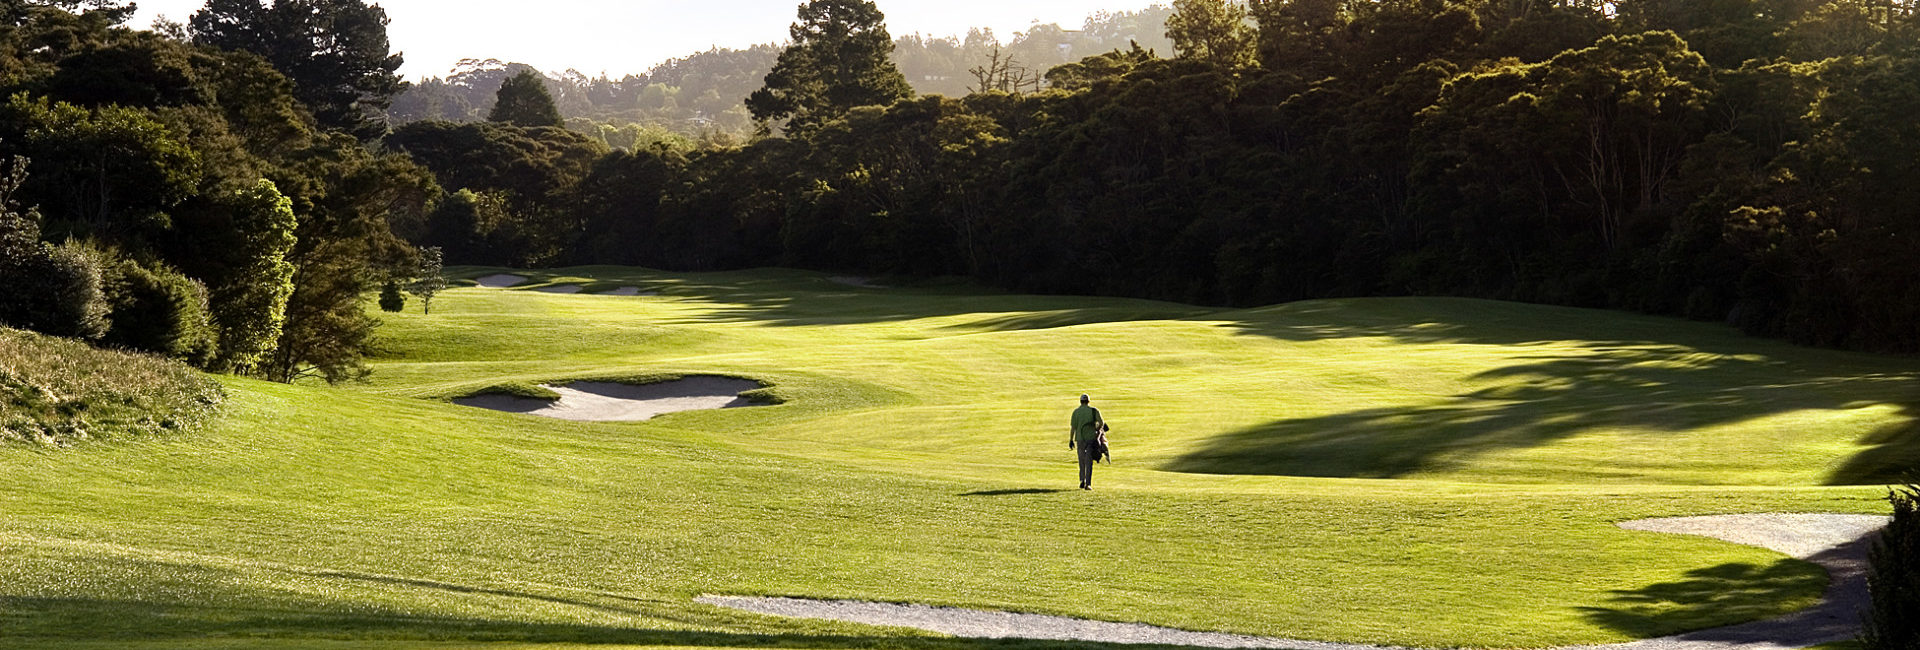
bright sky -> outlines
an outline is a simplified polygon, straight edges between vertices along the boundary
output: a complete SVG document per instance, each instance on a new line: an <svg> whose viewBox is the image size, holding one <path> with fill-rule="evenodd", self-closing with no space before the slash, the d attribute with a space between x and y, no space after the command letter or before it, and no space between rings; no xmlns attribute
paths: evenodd
<svg viewBox="0 0 1920 650"><path fill-rule="evenodd" d="M462 58L490 58L528 63L551 73L574 68L592 77L604 71L614 77L645 71L659 62L716 47L742 48L757 43L784 42L801 0L376 0L390 15L389 36L395 50L404 53L403 77L444 76ZM1077 30L1094 11L1136 11L1155 3L1149 0L876 0L892 34L964 35L969 27L990 27L1003 42L1038 21ZM144 28L161 15L184 23L206 0L137 0L139 13L131 24Z"/></svg>

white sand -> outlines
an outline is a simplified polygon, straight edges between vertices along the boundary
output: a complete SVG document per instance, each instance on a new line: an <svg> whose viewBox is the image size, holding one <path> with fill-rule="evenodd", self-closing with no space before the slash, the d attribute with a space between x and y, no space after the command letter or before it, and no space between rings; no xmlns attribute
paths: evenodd
<svg viewBox="0 0 1920 650"><path fill-rule="evenodd" d="M582 286L570 284L561 284L535 288L534 291L546 293L563 294L575 294L583 292Z"/></svg>
<svg viewBox="0 0 1920 650"><path fill-rule="evenodd" d="M526 282L528 278L524 276L509 274L495 274L478 278L476 281L480 287L487 288L505 288L517 285Z"/></svg>
<svg viewBox="0 0 1920 650"><path fill-rule="evenodd" d="M827 278L831 281L839 284L861 288L874 289L886 289L890 287L873 283L872 278L861 276L834 276Z"/></svg>
<svg viewBox="0 0 1920 650"><path fill-rule="evenodd" d="M1613 645L1572 647L1564 650L1780 650L1810 646L1848 638L1856 634L1866 597L1864 579L1865 552L1871 535L1886 524L1886 517L1822 514L1763 514L1672 518L1621 522L1622 529L1698 535L1770 549L1816 563L1832 576L1822 604L1780 618ZM856 601L703 595L696 602L765 614L921 629L961 637L1165 644L1220 648L1289 648L1299 650L1381 650L1382 646L1326 642L1182 630L1147 625L1009 612Z"/></svg>
<svg viewBox="0 0 1920 650"><path fill-rule="evenodd" d="M552 401L506 395L481 395L454 399L454 404L577 421L644 421L661 414L685 411L743 407L751 404L738 393L761 388L758 382L727 377L697 376L675 381L643 385L591 382L580 382L562 386L546 386L561 395L560 400Z"/></svg>

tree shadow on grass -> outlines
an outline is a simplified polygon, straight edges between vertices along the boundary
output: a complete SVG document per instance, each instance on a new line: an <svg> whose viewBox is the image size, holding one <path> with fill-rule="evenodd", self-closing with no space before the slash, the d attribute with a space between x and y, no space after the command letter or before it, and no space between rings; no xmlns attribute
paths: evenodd
<svg viewBox="0 0 1920 650"><path fill-rule="evenodd" d="M1772 647L1806 647L1856 637L1870 600L1865 582L1868 570L1867 548L1878 536L1877 531L1809 557L1806 561L1784 559L1765 567L1749 564L1728 564L1688 572L1686 580L1615 592L1614 606L1586 608L1588 620L1634 636L1674 635L1681 642L1714 642L1738 646L1766 644ZM1815 605L1790 613L1778 612L1778 604L1819 592L1821 600Z"/></svg>
<svg viewBox="0 0 1920 650"><path fill-rule="evenodd" d="M957 496L1002 496L1025 495L1053 494L1069 492L1065 489L1051 488L1026 488L1018 489L984 490L961 493Z"/></svg>
<svg viewBox="0 0 1920 650"><path fill-rule="evenodd" d="M1860 370L1787 363L1759 355L1714 353L1683 345L1593 341L1563 343L1509 365L1466 378L1489 386L1430 405L1360 409L1337 414L1279 420L1218 436L1201 448L1170 462L1164 469L1191 473L1393 478L1424 471L1445 471L1470 461L1474 456L1498 450L1539 446L1587 432L1618 429L1656 435L1740 422L1797 411L1834 411L1873 405L1910 402L1920 391L1920 373ZM1890 444L1920 455L1920 436L1908 428ZM1834 473L1830 482L1858 482L1883 470L1870 468ZM1908 424L1914 422L1915 408L1903 410ZM1864 452L1856 464L1870 465Z"/></svg>
<svg viewBox="0 0 1920 650"><path fill-rule="evenodd" d="M613 625L550 623L409 614L363 604L342 604L338 607L211 607L192 604L94 598L56 598L0 596L0 624L0 645L82 641L154 641L248 638L262 641L316 639L399 642L410 641L486 643L510 642L663 647L890 648L905 650L933 650L1077 648L1106 650L1175 648L1164 646L1006 639L971 639L927 636L851 635L732 631L646 629ZM724 623L712 623L705 627L730 627Z"/></svg>
<svg viewBox="0 0 1920 650"><path fill-rule="evenodd" d="M1780 603L1819 592L1826 581L1824 572L1817 566L1799 560L1782 560L1766 566L1744 563L1731 563L1689 571L1683 580L1654 584L1635 589L1614 591L1610 606L1583 608L1585 617L1593 623L1636 637L1645 638L1745 622L1781 614Z"/></svg>
<svg viewBox="0 0 1920 650"><path fill-rule="evenodd" d="M662 295L711 304L713 308L696 318L713 322L746 322L776 326L812 326L893 322L956 316L978 316L978 320L947 326L949 330L966 332L1053 328L1096 323L1185 318L1219 311L1211 308L1156 301L1078 296L1041 296L999 293L972 285L953 286L907 287L883 290L862 289L834 283L825 278L796 275L767 275L732 274L714 278L692 276L654 283Z"/></svg>
<svg viewBox="0 0 1920 650"><path fill-rule="evenodd" d="M1498 345L1522 345L1545 342L1570 341L1606 342L1670 341L1675 333L1672 319L1606 311L1462 298L1423 297L1311 300L1222 314L1239 334L1299 342L1354 338L1386 338L1405 343L1456 343Z"/></svg>
<svg viewBox="0 0 1920 650"><path fill-rule="evenodd" d="M1920 407L1908 406L1902 411L1908 421L1892 423L1866 435L1858 442L1869 447L1856 454L1833 472L1828 481L1832 485L1863 485L1920 482Z"/></svg>

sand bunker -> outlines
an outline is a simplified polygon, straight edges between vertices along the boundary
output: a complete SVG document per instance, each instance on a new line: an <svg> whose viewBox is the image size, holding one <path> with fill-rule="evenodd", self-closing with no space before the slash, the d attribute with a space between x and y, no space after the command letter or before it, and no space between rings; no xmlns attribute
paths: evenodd
<svg viewBox="0 0 1920 650"><path fill-rule="evenodd" d="M1866 551L1872 535L1886 524L1886 517L1824 514L1758 514L1671 518L1622 522L1622 529L1697 535L1770 549L1818 564L1827 570L1831 579L1821 604L1780 618L1613 645L1571 647L1563 650L1773 650L1804 647L1850 638L1858 632L1861 612L1868 602L1865 585ZM1380 650L1384 647L1183 630L1145 625L1009 612L856 601L706 595L696 598L697 602L765 614L914 628L968 638L1010 638L1143 644L1162 644L1220 648L1289 648L1297 650Z"/></svg>
<svg viewBox="0 0 1920 650"><path fill-rule="evenodd" d="M546 293L563 294L576 294L584 291L582 286L570 284L562 284L535 288L534 291Z"/></svg>
<svg viewBox="0 0 1920 650"><path fill-rule="evenodd" d="M753 405L739 393L763 387L758 382L728 377L697 376L674 381L643 385L596 382L578 382L562 386L546 386L561 395L560 399L553 401L507 395L480 395L453 399L456 404L500 411L528 414L575 421L644 421L661 414L686 411L743 407Z"/></svg>
<svg viewBox="0 0 1920 650"><path fill-rule="evenodd" d="M834 276L827 278L831 281L839 284L861 288L874 289L886 289L891 287L874 283L871 278L860 276Z"/></svg>
<svg viewBox="0 0 1920 650"><path fill-rule="evenodd" d="M602 293L601 295L624 296L656 296L660 294L656 291L642 291L641 287L633 286L623 286L616 289Z"/></svg>
<svg viewBox="0 0 1920 650"><path fill-rule="evenodd" d="M528 278L524 276L509 274L495 274L482 277L476 280L478 286L485 288L504 288L511 287L526 282Z"/></svg>

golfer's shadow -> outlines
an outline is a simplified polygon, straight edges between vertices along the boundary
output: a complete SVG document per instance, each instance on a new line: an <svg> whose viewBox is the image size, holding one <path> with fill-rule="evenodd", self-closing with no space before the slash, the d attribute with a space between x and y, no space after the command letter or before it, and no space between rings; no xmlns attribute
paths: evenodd
<svg viewBox="0 0 1920 650"><path fill-rule="evenodd" d="M958 496L1000 496L1063 493L1069 491L1065 489L1047 488L1024 488L1018 489L984 490L962 493Z"/></svg>

